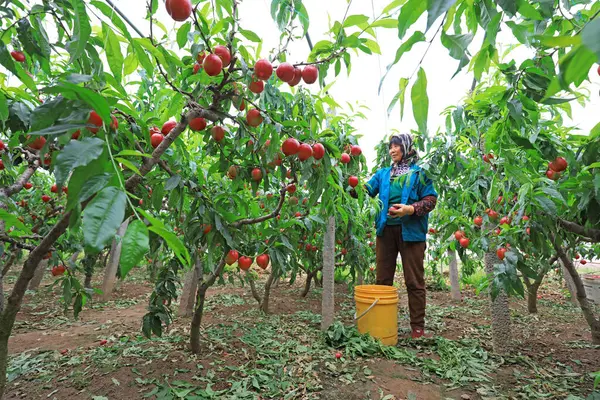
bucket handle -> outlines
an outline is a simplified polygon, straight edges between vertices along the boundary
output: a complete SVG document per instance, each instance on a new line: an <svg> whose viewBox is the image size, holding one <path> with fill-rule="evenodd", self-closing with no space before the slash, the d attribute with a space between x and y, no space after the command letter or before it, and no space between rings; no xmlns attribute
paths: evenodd
<svg viewBox="0 0 600 400"><path fill-rule="evenodd" d="M368 309L359 316L357 317L355 312L355 315L354 320L356 321L363 317L364 316L378 303L380 299L378 297L368 308Z"/></svg>

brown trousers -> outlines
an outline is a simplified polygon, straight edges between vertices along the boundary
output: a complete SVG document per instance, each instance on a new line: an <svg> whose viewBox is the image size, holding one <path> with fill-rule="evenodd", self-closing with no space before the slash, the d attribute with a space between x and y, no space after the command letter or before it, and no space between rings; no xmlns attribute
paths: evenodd
<svg viewBox="0 0 600 400"><path fill-rule="evenodd" d="M383 236L377 236L376 243L376 283L380 285L387 285L392 286L396 269L397 256L399 251L401 257L404 276L408 294L408 300L410 315L410 324L412 328L424 328L425 311L426 303L426 294L424 276L424 258L426 246L426 242L404 242L402 238L402 229L401 225L389 225L384 228Z"/></svg>

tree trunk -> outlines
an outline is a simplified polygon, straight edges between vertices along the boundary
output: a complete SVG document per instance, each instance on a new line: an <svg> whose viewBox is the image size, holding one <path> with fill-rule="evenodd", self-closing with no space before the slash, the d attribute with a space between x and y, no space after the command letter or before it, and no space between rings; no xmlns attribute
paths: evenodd
<svg viewBox="0 0 600 400"><path fill-rule="evenodd" d="M29 283L28 289L31 290L37 290L45 274L48 263L48 260L42 260L36 269L33 277Z"/></svg>
<svg viewBox="0 0 600 400"><path fill-rule="evenodd" d="M335 264L335 216L330 216L327 222L326 231L324 236L323 253L323 267L322 271L323 279L322 306L322 317L321 330L326 331L334 321L334 286Z"/></svg>
<svg viewBox="0 0 600 400"><path fill-rule="evenodd" d="M364 283L364 277L362 271L363 270L358 270L357 277L357 285L363 285Z"/></svg>
<svg viewBox="0 0 600 400"><path fill-rule="evenodd" d="M200 329L203 313L203 309L205 301L206 293L208 288L201 285L198 290L197 295L196 302L196 306L191 323L190 336L190 340L191 350L193 354L199 354L201 349L200 340Z"/></svg>
<svg viewBox="0 0 600 400"><path fill-rule="evenodd" d="M198 271L202 268L202 261L200 257L196 255L195 267L191 270L186 273L185 277L184 286L182 291L180 303L178 312L179 316L186 317L192 316L194 312L195 295L197 291L198 279Z"/></svg>
<svg viewBox="0 0 600 400"><path fill-rule="evenodd" d="M7 259L7 260L5 264L0 272L0 314L4 309L4 304L5 298L4 300L3 281L4 277L7 275L15 260L17 256L18 252L19 251L13 251Z"/></svg>
<svg viewBox="0 0 600 400"><path fill-rule="evenodd" d="M590 328L592 337L592 342L595 344L600 345L600 320L595 317L594 312L589 300L588 300L582 280L580 276L572 262L566 254L562 247L558 244L555 237L552 237L553 244L563 265L567 270L574 283L577 298L584 317Z"/></svg>
<svg viewBox="0 0 600 400"><path fill-rule="evenodd" d="M510 314L508 298L507 293L500 287L499 292L495 299L492 298L492 288L490 284L490 301L492 325L492 339L493 351L498 354L505 354L509 352L512 340L511 337ZM501 263L495 253L486 253L484 257L485 263L485 269L489 279L493 281L494 271L494 264Z"/></svg>
<svg viewBox="0 0 600 400"><path fill-rule="evenodd" d="M562 260L559 259L559 264L561 267L562 272L565 282L567 288L570 294L570 301L574 304L578 304L576 287L573 279L570 274L568 269L565 266Z"/></svg>
<svg viewBox="0 0 600 400"><path fill-rule="evenodd" d="M113 239L108 263L105 270L102 287L102 292L101 301L108 301L111 297L112 292L116 281L116 277L118 269L122 246L122 239L126 232L129 222L129 217L120 226L116 233L119 237L119 240Z"/></svg>
<svg viewBox="0 0 600 400"><path fill-rule="evenodd" d="M304 289L301 295L302 297L306 297L310 290L312 279L313 281L313 274L316 274L316 272L307 272L307 275Z"/></svg>
<svg viewBox="0 0 600 400"><path fill-rule="evenodd" d="M261 303L262 299L256 288L256 286L254 280L249 276L247 272L246 273L246 277L250 287L253 298L256 300L260 308Z"/></svg>
<svg viewBox="0 0 600 400"><path fill-rule="evenodd" d="M268 314L269 310L270 290L274 280L275 280L275 273L273 269L273 267L271 273L265 284L264 293L262 301L260 305L260 308L263 313Z"/></svg>
<svg viewBox="0 0 600 400"><path fill-rule="evenodd" d="M524 275L523 280L527 289L527 298L528 312L533 314L538 312L537 307L537 296L538 290L542 280L538 279L532 283L528 277Z"/></svg>
<svg viewBox="0 0 600 400"><path fill-rule="evenodd" d="M453 249L448 248L447 252L449 259L449 273L451 285L451 295L453 300L457 301L461 301L461 296L459 278L457 263L456 250L451 250Z"/></svg>

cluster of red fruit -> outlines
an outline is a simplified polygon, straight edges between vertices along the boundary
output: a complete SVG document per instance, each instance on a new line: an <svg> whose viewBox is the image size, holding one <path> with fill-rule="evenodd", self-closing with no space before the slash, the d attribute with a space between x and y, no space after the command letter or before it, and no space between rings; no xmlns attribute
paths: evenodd
<svg viewBox="0 0 600 400"><path fill-rule="evenodd" d="M51 272L52 276L62 276L66 270L66 267L63 265L57 265L53 267L52 266Z"/></svg>
<svg viewBox="0 0 600 400"><path fill-rule="evenodd" d="M557 157L556 159L548 164L548 168L546 172L546 176L550 179L555 181L559 179L563 171L567 169L568 165L567 160L562 157Z"/></svg>
<svg viewBox="0 0 600 400"><path fill-rule="evenodd" d="M319 160L323 158L325 154L325 150L324 146L320 143L316 143L312 146L306 143L301 144L294 138L287 138L283 143L281 147L282 152L287 156L298 155L298 159L301 161L305 161L312 157L316 160Z"/></svg>
<svg viewBox="0 0 600 400"><path fill-rule="evenodd" d="M92 127L87 128L91 133L95 135L103 125L103 120L96 111L92 110L90 113L87 124L96 126L96 128ZM40 137L29 146L38 150L42 148L46 141L43 137ZM111 116L112 121L110 125L110 129L117 130L119 125L118 121L114 115ZM80 137L81 131L77 130L72 134L71 138L76 140ZM44 141L40 141L41 138Z"/></svg>
<svg viewBox="0 0 600 400"><path fill-rule="evenodd" d="M197 74L201 68L210 76L217 76L222 72L223 68L227 68L231 62L231 54L228 48L222 45L214 46L213 53L208 54L204 52L202 52L197 55L196 62L193 69L193 74Z"/></svg>
<svg viewBox="0 0 600 400"><path fill-rule="evenodd" d="M347 153L349 152L346 152L342 153L340 160L342 164L348 164L351 160L351 159L350 155L354 156L356 157L361 155L362 151L360 147L356 145L351 145L349 149L350 154Z"/></svg>
<svg viewBox="0 0 600 400"><path fill-rule="evenodd" d="M239 268L245 271L249 269L253 263L253 259L251 257L243 256L240 257L238 250L230 250L226 256L224 261L229 265L233 265L237 260ZM268 254L262 254L256 257L256 262L258 266L264 270L268 265L270 260Z"/></svg>
<svg viewBox="0 0 600 400"><path fill-rule="evenodd" d="M464 232L460 230L459 230L454 233L454 235L456 240L458 240L461 247L466 248L468 247L470 243L470 239L469 239L466 237Z"/></svg>

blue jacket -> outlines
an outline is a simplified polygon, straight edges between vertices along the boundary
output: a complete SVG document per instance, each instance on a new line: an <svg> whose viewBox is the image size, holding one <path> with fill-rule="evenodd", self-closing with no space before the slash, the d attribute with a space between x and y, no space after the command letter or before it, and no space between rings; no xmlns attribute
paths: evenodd
<svg viewBox="0 0 600 400"><path fill-rule="evenodd" d="M381 204L381 210L377 217L376 223L377 235L382 236L385 227L387 223L387 217L389 205L390 189L390 175L391 167L379 169L365 186L370 196L375 197L378 193ZM407 176L402 189L402 204L410 205L420 200L426 196L438 196L433 186L431 179L428 178L422 168L413 164ZM417 242L425 241L428 228L428 215L422 216L410 215L401 218L402 228L402 236L404 241Z"/></svg>

